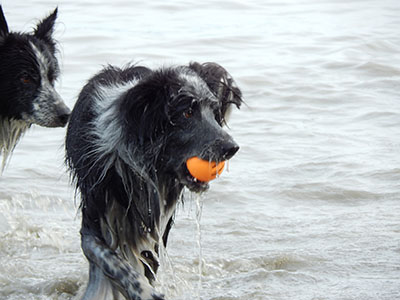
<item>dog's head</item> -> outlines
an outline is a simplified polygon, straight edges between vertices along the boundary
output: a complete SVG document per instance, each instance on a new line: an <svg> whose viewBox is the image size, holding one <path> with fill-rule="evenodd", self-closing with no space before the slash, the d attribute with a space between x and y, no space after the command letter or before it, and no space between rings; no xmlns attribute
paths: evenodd
<svg viewBox="0 0 400 300"><path fill-rule="evenodd" d="M54 88L54 84L59 72L58 62L56 58L56 44L52 36L57 15L57 9L51 14L40 22L32 34L22 33L10 32L4 15L0 5L0 116L24 121L28 124L36 124L47 127L58 127L65 126L69 118L70 111Z"/></svg>
<svg viewBox="0 0 400 300"><path fill-rule="evenodd" d="M188 66L166 69L149 74L128 92L126 99L136 99L123 106L126 110L125 115L129 139L136 139L135 144L143 147L149 161L158 168L159 172L177 180L181 184L187 186L191 191L200 192L208 189L208 184L197 180L191 176L186 167L186 162L188 158L196 156L206 160L218 162L228 160L238 151L239 147L230 135L223 128L230 108L233 104L239 108L242 102L240 90L236 86L233 80L224 68L214 63L201 64L193 63Z"/></svg>

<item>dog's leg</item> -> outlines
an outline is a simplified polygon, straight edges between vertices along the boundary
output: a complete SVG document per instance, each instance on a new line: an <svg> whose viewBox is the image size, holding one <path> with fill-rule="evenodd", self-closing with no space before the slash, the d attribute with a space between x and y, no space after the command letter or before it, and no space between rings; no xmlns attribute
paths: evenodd
<svg viewBox="0 0 400 300"><path fill-rule="evenodd" d="M113 286L117 288L124 296L127 300L164 300L164 296L155 292L144 276L137 272L126 262L118 256L118 254L113 251L93 235L83 234L82 237L82 248L85 255L91 264L90 281L83 300L96 299L102 299L101 296L108 293L107 286L103 286L104 281L109 280ZM96 298L97 294L100 298Z"/></svg>
<svg viewBox="0 0 400 300"><path fill-rule="evenodd" d="M113 294L113 288L109 280L105 276L101 270L94 264L90 262L89 281L84 295L81 300L99 300L118 299L118 296Z"/></svg>

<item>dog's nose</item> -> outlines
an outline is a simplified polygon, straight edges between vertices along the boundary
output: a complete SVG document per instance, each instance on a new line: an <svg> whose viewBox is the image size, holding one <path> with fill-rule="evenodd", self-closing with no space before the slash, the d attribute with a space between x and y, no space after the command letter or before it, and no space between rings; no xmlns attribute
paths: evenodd
<svg viewBox="0 0 400 300"><path fill-rule="evenodd" d="M61 124L61 126L65 126L69 119L71 112L71 111L63 102L62 105L61 104L58 108L57 114L58 112L58 118Z"/></svg>
<svg viewBox="0 0 400 300"><path fill-rule="evenodd" d="M236 143L232 142L231 142L224 145L222 151L223 155L223 160L228 160L234 156L239 149L239 147Z"/></svg>
<svg viewBox="0 0 400 300"><path fill-rule="evenodd" d="M71 114L62 114L64 115L60 115L59 118L60 121L63 126L68 122L70 115Z"/></svg>

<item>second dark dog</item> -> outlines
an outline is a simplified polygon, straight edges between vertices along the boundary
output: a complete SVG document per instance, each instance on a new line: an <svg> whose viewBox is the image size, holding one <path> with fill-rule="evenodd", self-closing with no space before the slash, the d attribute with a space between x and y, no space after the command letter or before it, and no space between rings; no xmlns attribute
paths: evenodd
<svg viewBox="0 0 400 300"><path fill-rule="evenodd" d="M52 36L57 15L57 9L39 23L33 33L10 32L1 5L0 7L0 153L3 157L1 170L4 169L7 160L19 139L22 135L32 124L36 124L47 127L62 127L66 125L69 117L70 111L54 88L54 84L59 74L59 68L56 56L56 44Z"/></svg>

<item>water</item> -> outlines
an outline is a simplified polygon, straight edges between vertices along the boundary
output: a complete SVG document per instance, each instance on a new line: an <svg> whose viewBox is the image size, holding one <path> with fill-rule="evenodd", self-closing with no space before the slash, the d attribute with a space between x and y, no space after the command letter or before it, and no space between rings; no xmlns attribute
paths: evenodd
<svg viewBox="0 0 400 300"><path fill-rule="evenodd" d="M203 264L202 243L201 245L202 238L201 231L202 233L201 224L201 219L203 208L203 199L201 196L197 196L196 199L196 209L195 213L196 217L197 233L197 242L199 251L198 256L198 277L199 275L198 284L198 292L197 299L199 300L201 299L200 294L202 288L203 266Z"/></svg>
<svg viewBox="0 0 400 300"><path fill-rule="evenodd" d="M288 0L276 1L150 1L71 1L58 2L60 13L56 36L61 45L62 77L57 88L71 107L87 79L108 63L121 65L134 61L153 67L197 61L216 61L227 68L243 90L246 106L231 116L229 131L242 147L221 176L211 184L211 190L202 198L201 247L199 251L195 198L187 194L185 204L179 207L175 225L169 241L168 253L171 263L160 276L160 284L170 299L238 300L251 299L273 300L400 299L400 34L400 4L397 0L369 1ZM65 129L48 129L33 127L17 147L10 164L0 179L0 299L78 299L87 279L87 264L80 250L78 205L63 166L63 144ZM2 3L12 30L29 30L36 20L52 10L57 3L49 0L36 1L6 0ZM202 276L199 290L199 252Z"/></svg>

